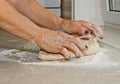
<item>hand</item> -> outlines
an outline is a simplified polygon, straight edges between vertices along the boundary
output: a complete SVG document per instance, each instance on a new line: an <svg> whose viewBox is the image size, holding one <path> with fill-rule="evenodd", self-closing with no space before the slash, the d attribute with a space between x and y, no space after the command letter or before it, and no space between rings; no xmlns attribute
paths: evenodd
<svg viewBox="0 0 120 84"><path fill-rule="evenodd" d="M87 47L86 45L82 43L80 39L67 34L63 32L56 31L46 30L48 29L43 29L39 31L36 32L38 32L34 38L35 44L36 42L39 47L40 45L40 48L48 52L55 53L59 53L63 55L66 59L70 59L70 56L68 50L69 50L76 54L77 57L80 57L81 55L81 51L84 51Z"/></svg>
<svg viewBox="0 0 120 84"><path fill-rule="evenodd" d="M103 36L101 28L97 25L89 23L85 21L79 20L74 21L70 20L64 20L63 18L62 25L62 30L67 33L75 35L84 36L85 35L89 35L89 34L94 37L98 36L100 39L103 39Z"/></svg>

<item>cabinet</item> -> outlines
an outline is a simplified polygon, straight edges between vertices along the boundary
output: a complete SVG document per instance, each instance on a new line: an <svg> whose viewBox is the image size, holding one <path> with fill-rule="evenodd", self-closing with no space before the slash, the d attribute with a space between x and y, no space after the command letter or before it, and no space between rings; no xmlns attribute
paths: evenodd
<svg viewBox="0 0 120 84"><path fill-rule="evenodd" d="M62 18L68 19L71 19L71 10L72 12L71 7L72 3L71 5L71 0L61 0L61 10L62 14L61 12L62 16L61 14Z"/></svg>
<svg viewBox="0 0 120 84"><path fill-rule="evenodd" d="M51 11L59 16L61 16L61 0L37 0L42 6L46 8L46 9Z"/></svg>

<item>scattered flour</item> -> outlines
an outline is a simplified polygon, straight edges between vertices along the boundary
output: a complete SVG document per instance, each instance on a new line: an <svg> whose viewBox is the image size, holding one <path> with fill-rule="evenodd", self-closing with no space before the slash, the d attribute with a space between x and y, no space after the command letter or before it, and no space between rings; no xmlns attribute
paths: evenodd
<svg viewBox="0 0 120 84"><path fill-rule="evenodd" d="M105 68L106 67L107 68L113 66L118 66L119 64L120 63L115 63L117 62L111 60L108 55L104 54L101 50L101 52L95 55L83 57L78 59L74 59L70 61L61 61L63 62L59 61L54 61L50 62L52 61L46 62L47 61L37 62L33 62L23 63L21 64L25 64L40 65L47 65L52 66L50 65L55 66L59 66L57 65L62 66L82 66L86 67L84 66L88 67L89 65L89 67L100 68Z"/></svg>
<svg viewBox="0 0 120 84"><path fill-rule="evenodd" d="M112 66L116 66L120 65L120 52L114 52L114 50L111 50L107 48L101 48L101 50L98 54L84 57L82 57L78 59L73 59L69 61L43 61L39 60L38 56L37 58L38 54L37 53L33 53L25 51L21 51L14 49L9 49L11 50L5 49L6 50L1 50L0 55L0 61L11 61L23 64L32 65L43 65L56 66L60 65L58 66L84 66L88 67L101 68L105 68L105 67L107 68ZM117 55L119 56L116 56Z"/></svg>

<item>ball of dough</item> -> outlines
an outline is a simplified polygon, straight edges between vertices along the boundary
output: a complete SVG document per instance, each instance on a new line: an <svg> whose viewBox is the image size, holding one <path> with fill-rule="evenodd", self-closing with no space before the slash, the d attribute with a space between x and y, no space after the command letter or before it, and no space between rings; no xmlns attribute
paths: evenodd
<svg viewBox="0 0 120 84"><path fill-rule="evenodd" d="M95 54L99 52L100 48L100 47L96 39L91 39L89 40L83 40L83 42L87 44L88 48L86 51L82 52L83 54L83 56L87 56Z"/></svg>
<svg viewBox="0 0 120 84"><path fill-rule="evenodd" d="M96 39L88 39L90 40L85 39L87 40L81 40L88 45L88 49L85 51L80 53L84 56L87 56L95 54L100 51L98 50L100 49L99 46L99 44L98 44ZM39 54L39 58L42 60L50 61L61 60L65 60L65 57L60 54L56 54L50 53L44 51L40 51ZM76 58L76 55L74 54L70 51L69 51L71 58Z"/></svg>

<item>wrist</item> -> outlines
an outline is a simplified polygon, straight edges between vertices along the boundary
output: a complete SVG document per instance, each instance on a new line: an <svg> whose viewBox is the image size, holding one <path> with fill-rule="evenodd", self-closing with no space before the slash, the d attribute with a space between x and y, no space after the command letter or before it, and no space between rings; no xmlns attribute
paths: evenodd
<svg viewBox="0 0 120 84"><path fill-rule="evenodd" d="M40 40L39 41L42 39L44 39L44 34L47 34L47 31L50 31L47 29L38 27L30 40L31 41L37 43L39 43L36 41Z"/></svg>
<svg viewBox="0 0 120 84"><path fill-rule="evenodd" d="M36 38L38 35L39 34L40 35L42 31L42 28L41 28L37 26L33 26L35 27L30 29L32 30L29 30L30 35L28 39L26 40L31 41L33 42Z"/></svg>
<svg viewBox="0 0 120 84"><path fill-rule="evenodd" d="M54 18L54 23L53 30L55 30L62 31L63 29L62 30L63 26L63 21L65 20L61 18L57 18L56 21Z"/></svg>
<svg viewBox="0 0 120 84"><path fill-rule="evenodd" d="M70 28L71 21L70 20L62 19L61 24L61 31L68 33L71 33Z"/></svg>

